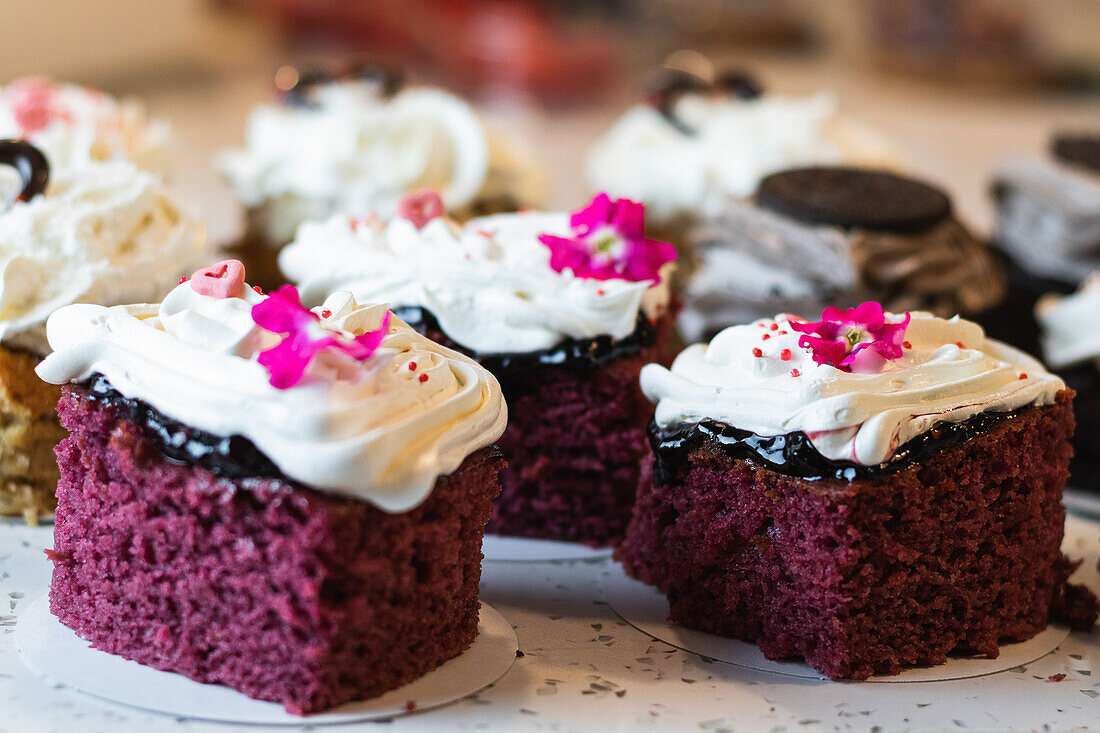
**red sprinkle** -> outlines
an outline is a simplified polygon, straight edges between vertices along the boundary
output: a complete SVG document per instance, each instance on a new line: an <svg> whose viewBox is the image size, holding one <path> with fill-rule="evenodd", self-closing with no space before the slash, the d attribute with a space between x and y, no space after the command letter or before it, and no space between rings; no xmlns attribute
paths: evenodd
<svg viewBox="0 0 1100 733"><path fill-rule="evenodd" d="M1060 682L1066 679L1067 675L1064 673L1057 673L1048 677L1048 680L1052 682Z"/></svg>
<svg viewBox="0 0 1100 733"><path fill-rule="evenodd" d="M597 291L597 295L600 296L602 296L606 295L606 291L602 289L598 289Z"/></svg>
<svg viewBox="0 0 1100 733"><path fill-rule="evenodd" d="M419 381L422 383L428 381L429 377L427 373L421 373L419 377Z"/></svg>
<svg viewBox="0 0 1100 733"><path fill-rule="evenodd" d="M962 342L961 341L957 341L956 343L955 341L955 345L961 349L966 348Z"/></svg>
<svg viewBox="0 0 1100 733"><path fill-rule="evenodd" d="M780 330L778 333L778 335L786 335L789 333L785 330Z"/></svg>
<svg viewBox="0 0 1100 733"><path fill-rule="evenodd" d="M757 358L761 357L763 352L760 348L753 348L752 351L752 355Z"/></svg>
<svg viewBox="0 0 1100 733"><path fill-rule="evenodd" d="M417 367L417 365L415 361L411 361L408 363L408 367L410 371L415 371Z"/></svg>
<svg viewBox="0 0 1100 733"><path fill-rule="evenodd" d="M792 357L790 349L783 349L780 353L780 359L784 361L789 361Z"/></svg>
<svg viewBox="0 0 1100 733"><path fill-rule="evenodd" d="M1029 377L1027 373L1021 373L1018 378L1020 380L1025 380Z"/></svg>
<svg viewBox="0 0 1100 733"><path fill-rule="evenodd" d="M766 333L762 335L762 340L766 340L770 339L771 335L767 333Z"/></svg>
<svg viewBox="0 0 1100 733"><path fill-rule="evenodd" d="M757 325L762 328L765 328L766 326L766 324L762 323L758 323Z"/></svg>
<svg viewBox="0 0 1100 733"><path fill-rule="evenodd" d="M408 700L405 705L406 711L411 712L416 709L416 702L412 700Z"/></svg>
<svg viewBox="0 0 1100 733"><path fill-rule="evenodd" d="M253 290L257 293L261 295L265 294L260 286L253 286Z"/></svg>
<svg viewBox="0 0 1100 733"><path fill-rule="evenodd" d="M907 340L902 342L904 343L902 344L905 349L911 349L912 347L912 343Z"/></svg>
<svg viewBox="0 0 1100 733"><path fill-rule="evenodd" d="M798 377L800 376L800 372L797 368L790 370L790 376L793 377Z"/></svg>
<svg viewBox="0 0 1100 733"><path fill-rule="evenodd" d="M181 284L185 283L187 281L187 277L185 276L181 276L179 279L178 283Z"/></svg>
<svg viewBox="0 0 1100 733"><path fill-rule="evenodd" d="M321 317L326 319L331 317L332 316L332 312L328 309L324 309L321 313Z"/></svg>
<svg viewBox="0 0 1100 733"><path fill-rule="evenodd" d="M778 329L778 324L774 322L770 324L770 330L774 331Z"/></svg>

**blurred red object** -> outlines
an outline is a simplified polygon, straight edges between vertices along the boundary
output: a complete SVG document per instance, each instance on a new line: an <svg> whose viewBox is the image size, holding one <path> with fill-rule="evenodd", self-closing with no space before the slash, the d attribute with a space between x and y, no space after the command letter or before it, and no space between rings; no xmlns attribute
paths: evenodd
<svg viewBox="0 0 1100 733"><path fill-rule="evenodd" d="M618 76L623 62L625 43L614 16L598 12L567 13L546 2L532 0L258 0L238 0L229 4L250 7L274 19L283 32L296 37L328 38L355 46L360 51L406 63L427 64L461 87L513 87L544 98L565 99L599 92Z"/></svg>

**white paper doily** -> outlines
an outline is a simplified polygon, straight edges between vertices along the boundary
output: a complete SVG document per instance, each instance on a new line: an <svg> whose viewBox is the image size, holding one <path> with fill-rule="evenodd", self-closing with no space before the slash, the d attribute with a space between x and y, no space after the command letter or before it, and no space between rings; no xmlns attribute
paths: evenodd
<svg viewBox="0 0 1100 733"><path fill-rule="evenodd" d="M756 645L705 632L688 629L668 621L668 601L657 589L627 576L616 564L606 572L603 581L603 597L615 613L632 626L654 638L679 648L719 661L760 671L813 679L829 679L802 661L774 661L766 659ZM976 658L950 658L944 665L907 669L897 675L872 676L867 682L892 683L943 681L988 675L1029 663L1049 653L1065 640L1069 633L1065 627L1051 625L1027 642L1000 645L1000 654L996 659Z"/></svg>
<svg viewBox="0 0 1100 733"><path fill-rule="evenodd" d="M227 687L199 683L177 674L161 671L92 648L49 612L48 596L43 596L19 615L15 636L21 658L33 671L95 699L176 717L237 724L322 725L385 719L408 714L410 701L415 711L438 707L483 689L507 673L516 657L517 638L510 624L491 606L481 603L478 636L468 650L407 685L367 701L347 703L332 710L301 717L288 714L280 704L254 700Z"/></svg>

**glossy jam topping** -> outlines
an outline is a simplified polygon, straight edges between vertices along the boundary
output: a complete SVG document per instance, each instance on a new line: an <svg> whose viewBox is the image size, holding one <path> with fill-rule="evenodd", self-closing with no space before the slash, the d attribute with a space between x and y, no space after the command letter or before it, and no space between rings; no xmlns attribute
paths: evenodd
<svg viewBox="0 0 1100 733"><path fill-rule="evenodd" d="M97 374L81 386L86 390L88 398L114 407L143 432L169 460L185 465L197 465L219 476L230 478L257 477L286 478L273 462L249 440L241 435L221 436L200 430L167 417L141 400L127 398L114 389L104 375Z"/></svg>
<svg viewBox="0 0 1100 733"><path fill-rule="evenodd" d="M636 326L633 332L621 339L617 339L604 335L589 339L566 338L551 348L521 353L477 353L452 342L445 344L470 356L500 379L521 372L541 367L558 366L586 369L594 369L623 356L632 356L653 345L656 341L656 329L644 314L639 312ZM438 321L430 311L418 306L393 307L393 312L417 331L431 337L441 332Z"/></svg>
<svg viewBox="0 0 1100 733"><path fill-rule="evenodd" d="M818 452L803 431L774 436L763 436L710 419L695 423L661 428L651 422L649 429L650 441L655 454L654 479L657 484L670 484L686 465L690 454L707 444L717 447L732 460L748 460L780 474L812 480L823 479L860 480L896 473L922 462L939 452L951 448L986 432L1003 421L1011 419L1020 412L982 412L961 423L943 422L899 447L890 461L881 464L866 466L848 461L830 460Z"/></svg>

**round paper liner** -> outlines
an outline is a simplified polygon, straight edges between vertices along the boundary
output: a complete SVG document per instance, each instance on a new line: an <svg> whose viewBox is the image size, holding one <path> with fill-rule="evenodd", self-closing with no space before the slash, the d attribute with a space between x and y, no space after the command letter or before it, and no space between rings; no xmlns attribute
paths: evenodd
<svg viewBox="0 0 1100 733"><path fill-rule="evenodd" d="M541 562L591 560L597 560L611 557L612 548L595 548L579 543L486 534L483 541L484 560L490 562Z"/></svg>
<svg viewBox="0 0 1100 733"><path fill-rule="evenodd" d="M667 620L668 604L666 598L655 588L627 576L617 563L605 572L602 583L603 597L615 613L628 623L649 636L678 648L723 662L760 671L810 679L828 679L803 662L767 660L755 645L704 632L684 628ZM1030 640L1018 643L1001 645L997 659L975 658L950 658L947 663L932 667L910 668L897 675L872 676L867 683L896 683L944 681L989 675L1033 662L1055 650L1068 636L1069 630L1061 626L1051 625ZM1071 555L1080 555L1073 548L1083 540L1092 541L1096 526L1070 517L1066 523L1063 547L1068 548Z"/></svg>
<svg viewBox="0 0 1100 733"><path fill-rule="evenodd" d="M177 674L164 672L94 649L50 613L47 595L37 600L19 616L14 637L22 659L31 670L91 699L176 717L224 723L297 726L352 723L397 717L415 711L438 707L472 694L500 679L514 663L518 646L515 632L505 618L485 603L481 604L477 638L468 650L414 681L371 700L348 703L331 710L302 717L288 714L280 704L255 700L227 687L199 683Z"/></svg>

